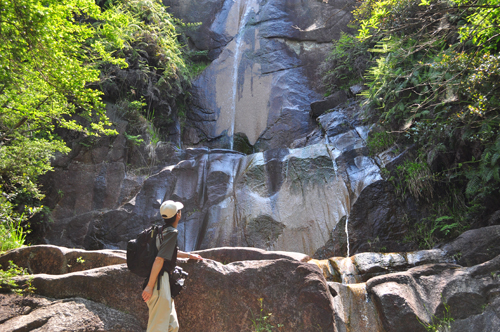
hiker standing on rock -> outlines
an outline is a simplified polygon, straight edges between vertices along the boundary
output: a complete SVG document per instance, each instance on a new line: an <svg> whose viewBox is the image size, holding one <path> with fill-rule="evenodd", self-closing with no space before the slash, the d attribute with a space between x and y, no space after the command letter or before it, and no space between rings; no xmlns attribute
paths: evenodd
<svg viewBox="0 0 500 332"><path fill-rule="evenodd" d="M165 226L162 233L163 239L160 244L160 239L157 238L156 243L159 251L152 267L150 276L147 285L144 289L142 295L143 300L147 303L149 310L149 316L147 332L178 332L179 326L173 300L170 293L169 274L163 271L171 272L175 268L177 257L199 260L204 260L200 255L187 253L178 250L177 243L177 226L181 217L181 209L184 207L182 203L169 200L162 203L160 210Z"/></svg>

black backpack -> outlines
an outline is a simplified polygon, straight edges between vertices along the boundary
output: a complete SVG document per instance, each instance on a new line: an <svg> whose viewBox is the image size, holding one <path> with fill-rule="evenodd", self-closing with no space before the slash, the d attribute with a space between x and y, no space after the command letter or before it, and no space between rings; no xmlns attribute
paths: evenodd
<svg viewBox="0 0 500 332"><path fill-rule="evenodd" d="M127 245L127 266L130 271L138 276L146 278L150 276L151 270L158 252L156 245L156 238L158 234L162 235L163 226L154 225L154 226L148 228L141 232L136 238L129 241Z"/></svg>

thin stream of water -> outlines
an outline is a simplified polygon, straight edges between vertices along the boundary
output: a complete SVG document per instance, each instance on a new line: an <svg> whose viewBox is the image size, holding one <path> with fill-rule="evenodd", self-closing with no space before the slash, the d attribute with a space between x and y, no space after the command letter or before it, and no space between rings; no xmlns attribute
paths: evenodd
<svg viewBox="0 0 500 332"><path fill-rule="evenodd" d="M348 226L349 216L347 216L346 219L345 229L347 244L347 253L346 257L350 257L350 248L349 237Z"/></svg>
<svg viewBox="0 0 500 332"><path fill-rule="evenodd" d="M231 132L227 134L230 138L230 149L233 150L234 144L234 132L235 128L236 108L237 95L238 81L238 67L240 62L241 52L241 44L243 39L244 33L243 33L247 23L248 23L248 17L253 7L253 1L243 0L237 0L236 4L240 12L244 12L240 19L239 23L238 32L235 38L235 47L233 63L233 77L232 102L231 107L232 115L230 131ZM243 4L243 11L241 7Z"/></svg>

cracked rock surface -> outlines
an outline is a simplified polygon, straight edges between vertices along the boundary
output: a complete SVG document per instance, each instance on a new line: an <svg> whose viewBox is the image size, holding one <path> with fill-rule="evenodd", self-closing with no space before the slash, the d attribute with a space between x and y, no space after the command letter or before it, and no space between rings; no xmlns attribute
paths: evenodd
<svg viewBox="0 0 500 332"><path fill-rule="evenodd" d="M141 325L137 319L130 315L109 307L103 304L91 301L81 298L69 298L60 300L33 295L23 297L13 294L0 294L0 330L5 331L48 331L52 332L73 331L85 332L90 331L108 331L112 332L143 331Z"/></svg>

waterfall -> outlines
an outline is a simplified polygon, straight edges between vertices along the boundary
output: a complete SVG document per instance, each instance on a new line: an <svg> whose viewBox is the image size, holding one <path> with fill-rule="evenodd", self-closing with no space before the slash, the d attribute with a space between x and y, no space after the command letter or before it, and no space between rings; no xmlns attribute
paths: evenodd
<svg viewBox="0 0 500 332"><path fill-rule="evenodd" d="M346 236L347 246L347 250L346 257L350 257L350 248L349 237L348 226L349 216L346 216L345 230Z"/></svg>
<svg viewBox="0 0 500 332"><path fill-rule="evenodd" d="M384 331L383 327L376 309L375 305L366 291L366 283L345 285L329 282L329 285L335 289L339 295L333 298L334 311L336 316L335 323L338 331L376 332Z"/></svg>
<svg viewBox="0 0 500 332"><path fill-rule="evenodd" d="M243 39L245 26L248 22L248 18L251 11L256 4L256 0L234 0L240 13L243 12L243 15L240 16L238 27L238 31L235 37L235 46L233 58L233 82L232 91L231 112L232 112L230 132L227 134L230 138L230 149L233 150L234 144L234 132L235 128L236 108L237 97L238 83L238 67L240 62L241 54L241 44Z"/></svg>

